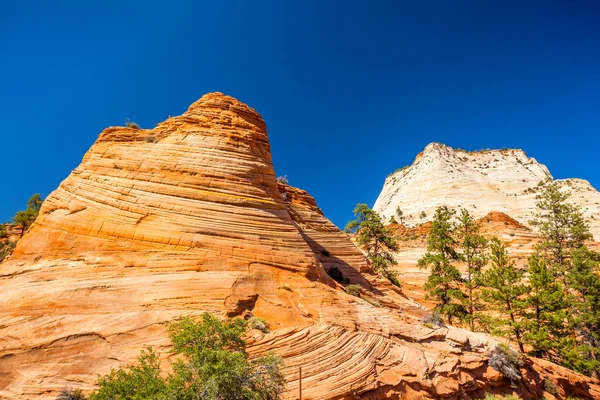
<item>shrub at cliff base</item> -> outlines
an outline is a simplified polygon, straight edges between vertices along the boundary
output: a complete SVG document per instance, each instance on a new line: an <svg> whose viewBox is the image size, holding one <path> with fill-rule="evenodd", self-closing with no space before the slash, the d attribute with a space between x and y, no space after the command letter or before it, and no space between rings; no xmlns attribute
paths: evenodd
<svg viewBox="0 0 600 400"><path fill-rule="evenodd" d="M489 365L496 370L502 373L504 377L508 378L512 381L516 381L521 379L520 369L523 365L523 361L519 358L519 354L503 344L499 344L491 351L489 358Z"/></svg>
<svg viewBox="0 0 600 400"><path fill-rule="evenodd" d="M90 400L112 400L173 399L184 400L207 399L211 400L244 399L270 400L280 398L285 382L281 371L282 359L272 354L251 360L245 351L245 341L241 338L247 328L247 322L240 319L222 321L206 312L198 322L187 317L169 326L169 335L173 344L173 353L179 356L172 366L172 372L166 375L161 371L159 354L150 347L142 351L136 365L120 369L113 369L109 374L99 378L97 391L91 394Z"/></svg>

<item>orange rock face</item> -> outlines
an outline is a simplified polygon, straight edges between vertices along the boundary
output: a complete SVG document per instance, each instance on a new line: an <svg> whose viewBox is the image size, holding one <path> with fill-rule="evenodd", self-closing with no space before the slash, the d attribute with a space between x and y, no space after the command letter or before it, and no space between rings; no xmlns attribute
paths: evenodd
<svg viewBox="0 0 600 400"><path fill-rule="evenodd" d="M483 334L474 334L453 327L429 328L418 321L426 312L397 289L374 274L359 249L322 214L308 193L276 182L265 125L258 112L230 97L216 93L205 95L180 116L171 118L150 130L106 128L71 175L45 201L38 219L19 243L13 255L0 265L0 399L51 399L66 385L92 390L97 375L134 361L143 345L169 346L164 323L186 315L197 315L206 311L229 317L256 315L268 320L272 333L249 332L251 355L274 349L286 359L287 398L297 398L299 366L303 368L303 399L380 398L468 398L484 392L510 390L510 384L487 365L487 350L496 343ZM600 395L598 384L556 366L551 375L536 362L523 369L527 378L515 389L527 398L541 398L544 394L540 376L557 376L560 389L577 380L583 398ZM362 286L361 298L351 296L324 272L336 266L350 282Z"/></svg>

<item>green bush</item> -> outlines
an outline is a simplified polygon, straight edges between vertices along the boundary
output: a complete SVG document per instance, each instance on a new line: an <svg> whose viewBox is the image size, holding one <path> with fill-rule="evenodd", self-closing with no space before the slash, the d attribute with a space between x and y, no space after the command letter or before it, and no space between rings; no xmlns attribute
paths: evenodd
<svg viewBox="0 0 600 400"><path fill-rule="evenodd" d="M381 303L376 299L367 297L364 297L363 299L373 306L378 308L381 307Z"/></svg>
<svg viewBox="0 0 600 400"><path fill-rule="evenodd" d="M222 321L206 312L198 322L188 317L169 325L169 335L173 344L172 353L178 356L172 364L172 373L167 375L162 373L159 356L151 346L142 351L136 365L112 371L98 380L98 390L91 394L90 400L124 400L161 399L195 400L200 398L212 400L231 399L253 399L270 400L279 399L283 391L285 383L281 370L283 360L273 354L250 360L245 350L246 342L241 338L247 328L247 322L240 319Z"/></svg>
<svg viewBox="0 0 600 400"><path fill-rule="evenodd" d="M17 245L13 242L7 240L2 243L0 243L0 262L10 255L13 251L16 246Z"/></svg>
<svg viewBox="0 0 600 400"><path fill-rule="evenodd" d="M346 278L344 276L340 269L336 266L334 266L326 270L326 273L333 279L339 283L346 284L350 281Z"/></svg>
<svg viewBox="0 0 600 400"><path fill-rule="evenodd" d="M440 327L444 326L444 322L442 317L439 313L435 312L431 312L433 313L426 315L423 319L422 317L421 321L425 326L429 325L433 327Z"/></svg>
<svg viewBox="0 0 600 400"><path fill-rule="evenodd" d="M346 292L351 295L356 297L360 297L361 290L361 286L359 285L353 284L346 286Z"/></svg>
<svg viewBox="0 0 600 400"><path fill-rule="evenodd" d="M252 329L256 329L261 331L264 333L268 333L269 331L268 327L268 323L265 319L258 317L252 316L248 321L249 325Z"/></svg>
<svg viewBox="0 0 600 400"><path fill-rule="evenodd" d="M73 389L69 387L67 387L62 389L60 394L59 395L56 399L57 400L86 400L87 398L80 389Z"/></svg>
<svg viewBox="0 0 600 400"><path fill-rule="evenodd" d="M485 397L485 400L519 400L521 399L517 396L513 395L508 395L504 396L491 394L487 393Z"/></svg>
<svg viewBox="0 0 600 400"><path fill-rule="evenodd" d="M547 379L545 379L544 382L544 390L549 393L553 395L557 395L558 391L557 387L551 380Z"/></svg>

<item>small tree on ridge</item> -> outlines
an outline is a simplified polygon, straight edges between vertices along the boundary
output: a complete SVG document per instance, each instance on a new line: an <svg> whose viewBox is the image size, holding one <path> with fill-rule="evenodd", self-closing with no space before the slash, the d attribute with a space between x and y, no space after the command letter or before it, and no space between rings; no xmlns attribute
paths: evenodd
<svg viewBox="0 0 600 400"><path fill-rule="evenodd" d="M397 286L401 286L396 274L391 268L396 262L391 252L398 250L398 245L390 230L385 227L379 215L365 204L357 204L354 210L356 219L348 223L345 229L346 232L355 232L359 246L363 246L372 265L375 271L379 272Z"/></svg>

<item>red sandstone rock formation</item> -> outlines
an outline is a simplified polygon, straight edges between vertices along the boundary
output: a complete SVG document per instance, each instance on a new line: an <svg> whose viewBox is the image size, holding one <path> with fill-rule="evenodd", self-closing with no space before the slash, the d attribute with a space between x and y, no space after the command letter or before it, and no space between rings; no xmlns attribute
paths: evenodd
<svg viewBox="0 0 600 400"><path fill-rule="evenodd" d="M66 385L92 390L97 375L134 361L143 345L169 346L164 323L185 315L196 315L207 311L230 317L256 315L267 319L273 331L267 335L253 330L248 336L252 355L273 349L286 359L287 398L296 398L299 366L303 366L303 399L379 398L470 398L488 391L511 391L509 383L487 365L487 352L494 343L490 338L451 327L431 329L418 321L425 311L396 288L374 275L361 253L346 236L322 215L314 200L304 191L276 183L265 125L258 112L230 97L216 93L203 96L181 116L171 118L150 130L115 127L106 129L68 178L45 201L37 221L19 243L14 255L0 265L0 397L12 399L51 399ZM562 392L577 384L579 397L600 397L599 383L535 359L523 371L526 378L515 390L526 398L542 398L544 377L554 379ZM351 282L362 286L361 298L351 296L324 272L336 265Z"/></svg>
<svg viewBox="0 0 600 400"><path fill-rule="evenodd" d="M5 223L4 226L5 231L6 235L4 238L0 238L0 241L4 241L9 240L15 242L21 237L22 229L23 228L19 225L9 223Z"/></svg>

